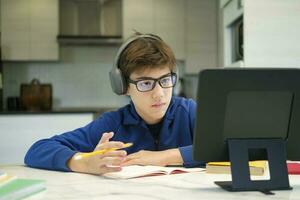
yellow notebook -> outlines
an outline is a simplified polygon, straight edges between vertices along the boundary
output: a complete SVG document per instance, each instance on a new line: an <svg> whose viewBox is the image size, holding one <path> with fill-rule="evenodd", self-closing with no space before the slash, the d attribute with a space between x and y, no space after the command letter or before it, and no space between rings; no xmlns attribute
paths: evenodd
<svg viewBox="0 0 300 200"><path fill-rule="evenodd" d="M231 172L230 166L230 162L208 162L206 166L206 171L207 173L226 174L230 174ZM264 173L266 169L267 162L263 160L258 160L260 161L250 161L249 164L250 174L253 175L264 175Z"/></svg>

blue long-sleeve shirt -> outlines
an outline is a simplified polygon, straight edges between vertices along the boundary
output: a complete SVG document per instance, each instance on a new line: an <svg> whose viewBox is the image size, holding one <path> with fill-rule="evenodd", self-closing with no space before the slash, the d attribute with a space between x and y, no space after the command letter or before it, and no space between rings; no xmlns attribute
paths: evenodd
<svg viewBox="0 0 300 200"><path fill-rule="evenodd" d="M137 113L132 102L116 111L105 113L98 118L87 125L81 128L55 136L51 138L38 141L30 147L26 155L24 161L28 166L53 170L70 171L67 165L67 161L77 152L92 152L100 140L103 133L112 131L114 134L112 141L121 141L125 143L130 142L135 144L125 150L130 154L142 150L148 150L152 151L159 150L164 150L178 147L184 162L184 166L189 167L201 164L192 160L192 151L193 133L196 115L196 104L193 100L177 97L173 97L166 113L164 117L163 122L159 136L159 142L155 141L143 119Z"/></svg>

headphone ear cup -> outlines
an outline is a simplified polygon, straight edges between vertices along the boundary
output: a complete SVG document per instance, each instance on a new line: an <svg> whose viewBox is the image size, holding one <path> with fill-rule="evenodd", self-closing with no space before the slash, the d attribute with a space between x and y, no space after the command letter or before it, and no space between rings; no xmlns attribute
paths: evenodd
<svg viewBox="0 0 300 200"><path fill-rule="evenodd" d="M118 68L113 68L109 73L110 80L111 86L114 92L118 95L122 95L126 93L127 91L126 83L125 79L122 75L122 73L120 69Z"/></svg>

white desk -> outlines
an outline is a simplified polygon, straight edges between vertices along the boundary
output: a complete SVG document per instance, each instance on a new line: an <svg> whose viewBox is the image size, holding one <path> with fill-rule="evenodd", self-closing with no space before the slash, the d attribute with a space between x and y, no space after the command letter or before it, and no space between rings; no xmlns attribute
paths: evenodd
<svg viewBox="0 0 300 200"><path fill-rule="evenodd" d="M290 199L299 200L300 196L300 176L290 176L290 184L295 189L287 191L275 191L275 195L268 195L258 192L228 192L221 189L213 183L217 180L230 180L230 175L214 175L203 172L161 176L142 178L127 180L116 180L108 179L98 176L84 174L59 172L34 169L22 166L0 166L0 170L8 173L15 174L20 178L46 179L46 190L30 197L27 199L34 200L47 200L51 199L60 200L58 199L66 200L70 199L74 200L83 199L94 200L92 199L111 200L132 200L136 199L141 200L165 200L170 199L174 200L178 199L191 200L195 199L200 200L212 199L233 200L248 200L253 199L258 200L273 199Z"/></svg>

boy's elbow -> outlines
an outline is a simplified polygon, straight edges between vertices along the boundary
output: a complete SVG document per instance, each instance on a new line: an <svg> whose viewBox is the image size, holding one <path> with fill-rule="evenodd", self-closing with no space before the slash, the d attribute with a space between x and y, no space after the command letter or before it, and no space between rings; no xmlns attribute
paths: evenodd
<svg viewBox="0 0 300 200"><path fill-rule="evenodd" d="M33 158L32 160L31 150L29 149L26 153L24 159L24 164L31 167L33 166Z"/></svg>
<svg viewBox="0 0 300 200"><path fill-rule="evenodd" d="M24 164L30 167L39 167L37 161L41 160L40 159L39 156L40 158L40 153L42 152L39 144L41 143L39 142L37 142L33 144L27 151L24 157Z"/></svg>

